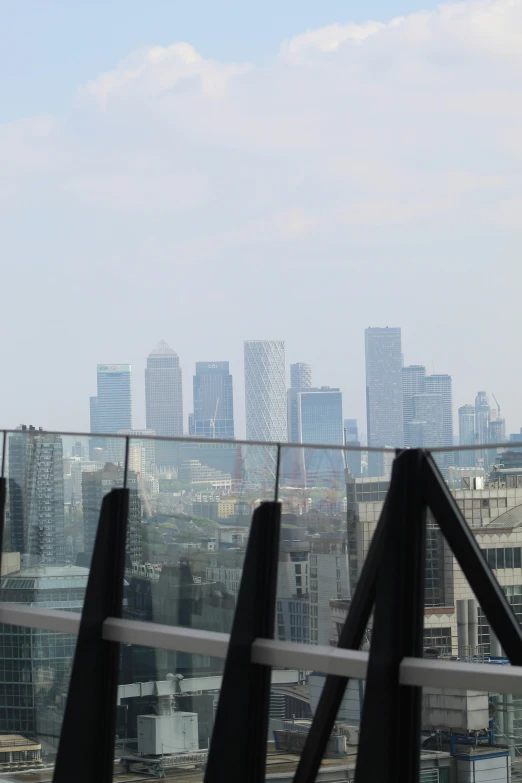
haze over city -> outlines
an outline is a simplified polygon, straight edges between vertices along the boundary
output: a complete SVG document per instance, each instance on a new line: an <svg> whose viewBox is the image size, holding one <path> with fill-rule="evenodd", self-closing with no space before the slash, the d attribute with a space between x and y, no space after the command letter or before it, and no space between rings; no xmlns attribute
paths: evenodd
<svg viewBox="0 0 522 783"><path fill-rule="evenodd" d="M196 361L229 360L236 390L237 435L244 434L242 356L244 339L285 339L287 362L310 361L317 382L342 388L345 414L365 423L364 327L401 325L405 364L423 363L429 372L453 376L455 408L473 400L478 388L496 392L511 432L520 428L518 347L520 203L521 7L509 1L456 4L370 3L361 8L341 3L299 4L299 12L256 15L233 2L221 12L154 3L141 15L135 3L105 5L96 25L85 7L70 9L63 3L19 3L8 9L2 48L4 70L12 66L0 125L2 238L5 277L2 310L4 372L2 427L30 421L50 429L89 429L88 396L95 393L95 364L109 361L133 364L135 426L144 425L143 374L146 356L161 337L177 351L184 374L185 411L191 411L191 379Z"/></svg>

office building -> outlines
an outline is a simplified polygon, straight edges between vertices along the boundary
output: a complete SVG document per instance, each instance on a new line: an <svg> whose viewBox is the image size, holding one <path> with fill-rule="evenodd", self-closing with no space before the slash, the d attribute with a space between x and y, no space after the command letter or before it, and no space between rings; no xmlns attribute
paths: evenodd
<svg viewBox="0 0 522 783"><path fill-rule="evenodd" d="M74 657L76 637L66 634L7 624L0 624L0 664L2 671L0 682L0 733L5 734L21 733L38 737L52 747L57 748ZM50 606L74 612L81 611L89 573L88 569L74 566L38 566L26 567L2 577L0 584L0 602L22 603L23 606L48 608Z"/></svg>
<svg viewBox="0 0 522 783"><path fill-rule="evenodd" d="M84 547L86 555L91 556L93 552L101 507L103 498L113 489L123 487L124 477L124 469L122 465L107 463L103 470L82 473L83 522L84 530ZM136 564L141 561L142 538L141 527L141 501L138 488L138 476L133 470L127 470L127 486L130 490L129 507L129 516L127 530L126 551L131 563Z"/></svg>
<svg viewBox="0 0 522 783"><path fill-rule="evenodd" d="M441 394L426 393L414 395L412 399L413 403L413 420L408 423L407 427L415 426L415 436L411 430L408 433L409 439L417 441L410 444L412 447L427 448L435 448L444 445L443 440L443 398ZM417 442L420 432L421 442Z"/></svg>
<svg viewBox="0 0 522 783"><path fill-rule="evenodd" d="M465 446L473 445L476 443L475 406L471 404L467 404L458 408L459 432L459 446ZM457 458L459 467L475 467L476 463L476 452L473 450L466 450L457 452Z"/></svg>
<svg viewBox="0 0 522 783"><path fill-rule="evenodd" d="M401 328L366 328L365 333L366 394L367 408L367 425L368 447L399 447L403 445L404 436L403 429L402 355L401 342ZM369 452L369 475L381 475L384 469L384 461L382 453Z"/></svg>
<svg viewBox="0 0 522 783"><path fill-rule="evenodd" d="M179 364L179 357L175 352L164 340L160 341L147 357L147 365L145 372L146 428L154 431L156 435L168 437L182 437L183 430L182 371ZM172 465L175 460L174 450L171 444L158 442L156 452L157 465Z"/></svg>
<svg viewBox="0 0 522 783"><path fill-rule="evenodd" d="M154 430L120 430L117 434L129 436L129 466L132 471L143 476L156 475L156 448L157 442L154 438ZM120 449L120 457L117 462L123 463L125 454L125 441L122 437L118 442Z"/></svg>
<svg viewBox="0 0 522 783"><path fill-rule="evenodd" d="M233 381L229 369L229 362L225 361L215 362L196 362L196 372L193 378L193 391L194 411L189 418L189 434L205 438L234 439Z"/></svg>
<svg viewBox="0 0 522 783"><path fill-rule="evenodd" d="M246 430L247 439L257 441L285 441L287 436L286 388L285 379L285 350L283 341L245 341L244 350L245 378Z"/></svg>
<svg viewBox="0 0 522 783"><path fill-rule="evenodd" d="M478 391L475 401L475 440L478 445L488 444L489 439L489 427L491 411L488 397L485 391ZM476 456L477 461L487 470L488 464L489 455L487 450L483 449L477 449Z"/></svg>
<svg viewBox="0 0 522 783"><path fill-rule="evenodd" d="M300 362L298 363L290 364L290 375L291 387L301 389L312 387L312 368L311 364Z"/></svg>
<svg viewBox="0 0 522 783"><path fill-rule="evenodd" d="M345 445L348 447L360 447L361 444L359 439L357 419L344 419L344 427ZM347 450L345 454L346 463L352 477L359 478L362 473L362 455L361 451L351 451Z"/></svg>
<svg viewBox="0 0 522 783"><path fill-rule="evenodd" d="M411 365L402 368L403 413L404 441L404 446L412 446L407 437L407 425L414 419L413 410L413 396L417 394L421 394L425 392L425 385L426 371L424 366L420 365Z"/></svg>
<svg viewBox="0 0 522 783"><path fill-rule="evenodd" d="M103 433L116 433L121 429L132 429L131 364L97 365L97 398L91 398L91 426L94 418L94 422L97 428L94 432Z"/></svg>
<svg viewBox="0 0 522 783"><path fill-rule="evenodd" d="M425 392L431 394L437 394L442 396L442 427L441 446L445 446L452 447L454 442L453 433L453 409L452 386L452 377L447 374L434 374L425 377ZM442 454L439 464L444 471L447 471L450 465L454 464L454 455L451 451ZM435 444L428 444L432 446Z"/></svg>
<svg viewBox="0 0 522 783"><path fill-rule="evenodd" d="M8 477L11 539L11 549L22 554L24 565L61 565L65 562L64 535L64 499L63 446L61 437L23 425L18 432L9 436L8 452L9 456L9 473Z"/></svg>

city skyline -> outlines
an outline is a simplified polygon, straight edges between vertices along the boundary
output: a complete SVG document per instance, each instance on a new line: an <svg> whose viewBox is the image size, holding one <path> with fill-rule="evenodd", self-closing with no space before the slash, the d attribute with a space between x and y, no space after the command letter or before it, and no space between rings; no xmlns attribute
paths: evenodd
<svg viewBox="0 0 522 783"><path fill-rule="evenodd" d="M425 365L405 365L405 354L400 341L399 348L402 377L401 385L402 391L401 404L403 427L402 441L405 445L420 445L420 440L426 441L426 437L422 435L417 423L409 424L412 420L414 396L421 394L441 395L442 408L442 432L434 437L438 445L457 445L459 441L459 410L470 403L457 404L453 398L453 387L455 379L447 373L428 374ZM228 377L228 391L233 399L231 425L236 439L246 439L245 431L241 432L242 409L241 405L235 405L238 395L241 404L241 396L236 377L241 377L241 372L232 373L229 361L208 362L194 361L195 373L192 384L182 383L183 369L176 353L164 340L160 341L148 358L164 350L175 358L178 375L178 383L183 399L192 391L188 414L182 416L182 431L176 437L199 434L204 437L213 437L201 428L199 433L194 432L194 386L199 372L204 372L206 366L217 376L222 372ZM492 436L504 434L506 443L510 440L511 434L520 430L518 423L508 424L498 405L495 395L491 394L496 407L491 406L486 392L474 393L470 391L466 399L484 399L484 414L487 420L483 428L486 438L485 442L505 442ZM304 388L311 388L312 366L310 362L287 362L285 354L284 367L284 377L287 413L287 439L291 436L292 428L289 404L291 390L297 388L296 384L304 383ZM338 389L343 399L343 418L352 413L354 409L346 399L342 387L323 385L315 388ZM388 327L372 327L365 331L367 342L369 333L390 333L394 331ZM89 403L92 432L93 411L95 416L99 415L96 407L97 397L89 397ZM360 430L368 429L366 409L362 417L351 417L356 421ZM275 341L243 341L244 346L248 343L270 343ZM215 435L216 439L230 437L230 429L229 435ZM447 463L452 464L452 455L447 455ZM122 367L125 365L102 365L106 367ZM433 426L426 428L426 432L433 432ZM427 445L435 446L435 441L431 440ZM409 432L414 433L409 444ZM145 370L146 384L147 388L147 370ZM209 415L207 424L213 420ZM219 424L224 434L223 423ZM363 440L361 445L369 445ZM399 327L395 332L402 332ZM153 430L149 423L148 429Z"/></svg>

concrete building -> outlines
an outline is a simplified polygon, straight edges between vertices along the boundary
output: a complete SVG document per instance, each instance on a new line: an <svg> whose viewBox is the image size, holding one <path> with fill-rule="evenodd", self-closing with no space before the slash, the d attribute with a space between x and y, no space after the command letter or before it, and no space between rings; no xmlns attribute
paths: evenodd
<svg viewBox="0 0 522 783"><path fill-rule="evenodd" d="M193 378L193 399L194 411L189 417L189 434L205 438L234 439L233 380L229 370L229 361L217 361L215 362L196 362L196 372Z"/></svg>
<svg viewBox="0 0 522 783"><path fill-rule="evenodd" d="M11 547L13 551L20 552L26 565L61 565L65 564L63 446L61 437L23 425L18 432L8 437L9 472L8 480Z"/></svg>
<svg viewBox="0 0 522 783"><path fill-rule="evenodd" d="M290 388L287 393L288 404L289 440L294 443L344 445L344 437L342 411L342 394L339 389L327 387L315 388ZM342 476L344 466L342 452L308 448L288 450L288 458L285 462L284 471L286 477L307 486L320 480L335 479L339 480Z"/></svg>
<svg viewBox="0 0 522 783"><path fill-rule="evenodd" d="M413 407L413 423L421 423L422 443L412 442L409 445L413 447L432 448L439 447L445 445L443 442L443 399L441 394L427 393L417 394L412 397ZM415 436L410 432L410 441Z"/></svg>
<svg viewBox="0 0 522 783"><path fill-rule="evenodd" d="M403 409L401 328L366 328L365 335L366 388L367 412L367 425L368 445L374 447L384 446L399 447L403 445ZM368 470L370 476L379 476L383 474L383 454L370 451Z"/></svg>
<svg viewBox="0 0 522 783"><path fill-rule="evenodd" d="M164 340L160 341L147 357L145 376L146 429L155 431L157 436L172 437L181 437L183 433L183 415L182 372L177 354ZM156 457L158 465L173 465L176 457L170 444L157 442Z"/></svg>
<svg viewBox="0 0 522 783"><path fill-rule="evenodd" d="M312 368L311 364L300 362L298 363L290 364L290 374L291 388L303 389L312 387Z"/></svg>
<svg viewBox="0 0 522 783"><path fill-rule="evenodd" d="M131 470L144 476L156 475L156 446L159 441L153 440L154 430L120 430L117 434L129 436L129 466ZM116 462L123 464L125 456L125 439L120 439L119 444L119 454Z"/></svg>

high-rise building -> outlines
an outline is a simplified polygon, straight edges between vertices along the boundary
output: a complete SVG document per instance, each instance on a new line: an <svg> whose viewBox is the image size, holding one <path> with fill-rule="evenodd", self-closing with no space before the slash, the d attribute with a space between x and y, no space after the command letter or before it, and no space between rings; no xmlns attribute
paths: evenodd
<svg viewBox="0 0 522 783"><path fill-rule="evenodd" d="M287 434L286 387L285 380L285 350L283 341L245 341L244 350L245 372L246 434L248 440L286 442Z"/></svg>
<svg viewBox="0 0 522 783"><path fill-rule="evenodd" d="M348 447L352 446L357 447L361 445L359 440L357 419L344 419L344 427L345 445ZM359 478L362 473L362 455L360 451L346 451L346 457L347 465L351 475L354 478Z"/></svg>
<svg viewBox="0 0 522 783"><path fill-rule="evenodd" d="M123 487L124 477L124 469L122 465L107 463L103 470L82 473L83 522L84 528L84 547L87 554L92 555L96 536L99 518L103 497L113 489ZM129 514L127 530L126 551L132 563L139 563L141 559L142 538L141 529L141 502L138 487L138 480L135 472L130 469L127 473L127 486L129 490Z"/></svg>
<svg viewBox="0 0 522 783"><path fill-rule="evenodd" d="M452 386L452 377L447 374L434 374L425 377L425 393L438 394L442 396L442 439L440 445L451 447L454 445L453 431L453 409ZM454 463L454 453L450 451L443 453L439 463L444 470Z"/></svg>
<svg viewBox="0 0 522 783"><path fill-rule="evenodd" d="M246 434L247 440L260 441L272 441L283 442L287 440L287 420L285 366L285 350L283 341L262 341L245 341L244 348ZM269 449L263 450L258 447L253 447L249 449L247 459L248 469L253 479L263 482L275 478L277 458L274 452Z"/></svg>
<svg viewBox="0 0 522 783"><path fill-rule="evenodd" d="M311 364L300 362L298 363L290 364L290 373L291 387L301 389L312 387L312 368Z"/></svg>
<svg viewBox="0 0 522 783"><path fill-rule="evenodd" d="M399 447L403 445L403 406L401 328L366 328L365 335L366 386L368 446L372 447ZM383 455L375 452L369 452L369 476L381 475L384 468Z"/></svg>
<svg viewBox="0 0 522 783"><path fill-rule="evenodd" d="M3 672L0 682L0 732L4 735L12 735L19 732L45 741L48 746L57 748L71 674L77 638L71 635L7 624L0 624L0 645L3 655ZM25 606L48 608L49 606L76 612L81 612L89 574L89 569L70 565L64 566L22 566L21 570L3 575L0 584L0 602L21 603ZM12 757L25 765L25 758L15 750Z"/></svg>
<svg viewBox="0 0 522 783"><path fill-rule="evenodd" d="M91 432L93 424L98 428L94 432L103 433L116 433L120 429L132 429L131 366L130 364L99 364L97 368L97 387L98 391L97 398L91 398Z"/></svg>
<svg viewBox="0 0 522 783"><path fill-rule="evenodd" d="M179 358L176 353L164 340L160 341L147 357L147 364L145 376L146 428L154 431L156 435L168 437L179 437L183 435L182 371L179 364ZM171 444L158 442L156 450L157 465L169 465L174 463L174 450Z"/></svg>
<svg viewBox="0 0 522 783"><path fill-rule="evenodd" d="M475 439L478 445L487 444L489 440L489 427L491 410L489 400L485 391L478 391L475 401ZM476 453L477 462L480 461L484 468L488 469L488 452L484 449L478 449Z"/></svg>
<svg viewBox="0 0 522 783"><path fill-rule="evenodd" d="M475 410L475 406L471 404L467 404L458 408L459 430L459 446L475 445L476 441ZM459 467L475 467L476 461L476 454L474 450L458 451L458 463Z"/></svg>
<svg viewBox="0 0 522 783"><path fill-rule="evenodd" d="M404 441L404 446L412 446L408 439L409 435L409 431L406 426L414 419L413 410L413 396L417 394L423 394L425 391L425 384L426 370L424 366L420 365L411 365L402 368L403 413Z"/></svg>
<svg viewBox="0 0 522 783"><path fill-rule="evenodd" d="M21 426L20 432L9 436L9 500L12 550L22 554L25 565L61 565L65 563L63 448L61 436L48 434L33 427Z"/></svg>
<svg viewBox="0 0 522 783"><path fill-rule="evenodd" d="M408 432L409 440L418 439L420 433L421 442L410 443L413 447L428 448L435 448L444 445L443 440L443 399L442 394L424 393L414 395L412 399L413 401L413 420L407 424L407 428L409 427L414 428L415 434Z"/></svg>
<svg viewBox="0 0 522 783"><path fill-rule="evenodd" d="M296 400L299 443L312 444L343 445L344 441L342 410L342 392L337 388L322 387L300 390L289 389L289 393L296 392ZM342 451L331 451L320 449L304 449L304 464L306 472L306 484L309 485L319 478L324 480L339 479L343 471Z"/></svg>
<svg viewBox="0 0 522 783"><path fill-rule="evenodd" d="M228 361L218 361L216 362L196 362L196 372L193 378L193 389L194 411L189 417L189 434L207 438L234 439L233 384L232 375L230 374Z"/></svg>

